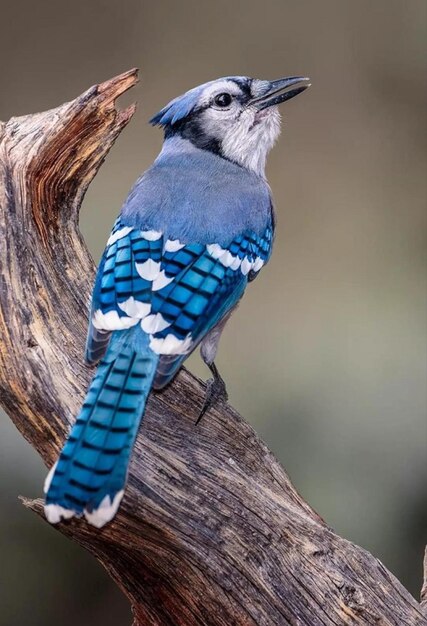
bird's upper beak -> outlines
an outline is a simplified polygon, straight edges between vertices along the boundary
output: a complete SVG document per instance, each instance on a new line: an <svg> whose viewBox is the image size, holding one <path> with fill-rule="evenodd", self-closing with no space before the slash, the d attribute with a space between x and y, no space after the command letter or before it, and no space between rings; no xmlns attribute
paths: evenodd
<svg viewBox="0 0 427 626"><path fill-rule="evenodd" d="M269 81L266 91L261 95L251 99L250 104L256 106L259 111L268 107L282 103L305 91L310 85L309 78L305 77L287 77L273 81Z"/></svg>

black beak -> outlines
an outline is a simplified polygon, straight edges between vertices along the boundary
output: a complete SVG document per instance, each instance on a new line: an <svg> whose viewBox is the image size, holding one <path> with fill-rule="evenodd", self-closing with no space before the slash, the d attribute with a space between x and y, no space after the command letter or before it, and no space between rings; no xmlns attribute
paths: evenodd
<svg viewBox="0 0 427 626"><path fill-rule="evenodd" d="M263 94L252 99L249 104L254 105L260 110L264 109L271 106L280 104L292 98L306 90L310 85L309 78L303 77L289 77L269 82L267 89ZM294 87L293 90L289 88Z"/></svg>

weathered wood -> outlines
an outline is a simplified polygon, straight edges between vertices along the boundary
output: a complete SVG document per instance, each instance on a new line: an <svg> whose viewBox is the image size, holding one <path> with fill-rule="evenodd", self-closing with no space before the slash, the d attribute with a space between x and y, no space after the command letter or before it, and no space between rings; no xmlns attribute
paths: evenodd
<svg viewBox="0 0 427 626"><path fill-rule="evenodd" d="M117 518L100 531L79 520L59 524L58 529L94 554L129 598L133 609L135 626L165 625L190 626L282 626L333 626L351 624L384 626L427 625L421 607L379 561L362 549L336 535L296 492L279 463L250 427L228 404L212 410L197 428L194 424L202 401L203 385L185 370L162 394L153 394L134 450L128 490ZM89 299L95 269L78 229L78 212L84 193L114 141L130 119L135 107L117 112L114 100L137 81L135 69L89 90L74 101L46 113L16 118L0 125L0 378L1 402L24 437L36 448L48 466L52 465L80 405L91 374L82 359ZM42 500L25 502L42 516Z"/></svg>
<svg viewBox="0 0 427 626"><path fill-rule="evenodd" d="M423 583L420 595L421 603L421 605L426 615L427 615L427 548L426 546L425 550L423 562Z"/></svg>

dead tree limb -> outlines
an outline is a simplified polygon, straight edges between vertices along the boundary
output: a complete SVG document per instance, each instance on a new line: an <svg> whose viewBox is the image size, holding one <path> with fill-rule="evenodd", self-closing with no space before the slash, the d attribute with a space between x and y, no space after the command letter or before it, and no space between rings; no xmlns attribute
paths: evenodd
<svg viewBox="0 0 427 626"><path fill-rule="evenodd" d="M336 535L297 493L280 465L248 424L229 406L219 406L196 428L194 424L202 399L203 385L185 370L165 392L153 395L133 455L129 485L119 515L100 532L79 519L58 525L58 529L93 553L128 597L134 612L134 625L229 626L334 626L350 624L385 626L425 626L427 621L420 606L385 567L369 553ZM45 113L16 118L0 125L0 375L1 403L22 434L51 467L82 401L91 373L82 358L94 266L78 228L78 215L83 196L114 141L133 115L134 106L117 112L114 100L137 81L135 70L93 87L75 100ZM26 505L42 515L42 501L26 501Z"/></svg>

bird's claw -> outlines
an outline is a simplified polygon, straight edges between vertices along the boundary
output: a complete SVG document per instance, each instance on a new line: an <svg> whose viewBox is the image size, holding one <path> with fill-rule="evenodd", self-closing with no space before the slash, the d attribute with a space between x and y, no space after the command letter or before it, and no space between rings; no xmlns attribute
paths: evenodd
<svg viewBox="0 0 427 626"><path fill-rule="evenodd" d="M196 422L196 426L208 410L220 402L226 402L228 399L228 395L225 382L220 375L214 363L209 366L215 377L208 379L204 401L202 408Z"/></svg>

